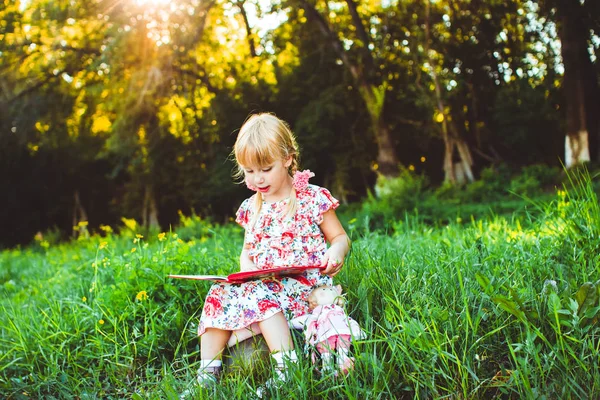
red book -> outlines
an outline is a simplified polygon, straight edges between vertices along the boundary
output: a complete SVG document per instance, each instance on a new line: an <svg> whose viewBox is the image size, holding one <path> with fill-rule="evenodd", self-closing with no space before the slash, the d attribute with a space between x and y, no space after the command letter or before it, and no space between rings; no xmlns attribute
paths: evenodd
<svg viewBox="0 0 600 400"><path fill-rule="evenodd" d="M302 274L304 271L312 269L318 269L322 270L326 267L315 266L309 267L292 266L294 267L287 267L256 270L240 272L234 273L226 276L218 275L167 275L171 278L197 280L210 280L218 282L233 283L241 283L252 280L257 280L273 278L280 278L288 276L292 276Z"/></svg>

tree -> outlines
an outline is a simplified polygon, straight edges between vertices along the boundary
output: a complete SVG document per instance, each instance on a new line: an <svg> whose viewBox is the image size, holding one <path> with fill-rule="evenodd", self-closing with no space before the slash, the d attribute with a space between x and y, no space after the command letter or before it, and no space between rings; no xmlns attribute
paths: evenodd
<svg viewBox="0 0 600 400"><path fill-rule="evenodd" d="M378 148L377 163L377 169L383 176L394 176L398 174L398 167L399 163L391 131L384 112L384 107L386 91L386 79L378 74L379 64L372 55L375 47L369 35L369 30L364 21L369 19L361 15L358 4L353 0L346 0L347 11L351 19L352 29L346 30L355 32L353 37L346 37L342 38L329 19L329 14L335 14L326 3L320 12L316 4L308 0L300 0L299 4L305 12L310 22L316 24L320 30L327 43L351 74L367 109ZM342 40L352 43L348 49Z"/></svg>
<svg viewBox="0 0 600 400"><path fill-rule="evenodd" d="M564 164L568 168L587 162L591 160L590 141L597 143L600 138L600 120L596 110L598 101L600 101L600 92L598 84L598 72L594 71L590 51L593 27L598 28L598 7L597 2L583 2L571 0L549 0L542 3L541 13L555 21L561 43L561 52L564 69L564 73L562 85L564 95L566 127Z"/></svg>

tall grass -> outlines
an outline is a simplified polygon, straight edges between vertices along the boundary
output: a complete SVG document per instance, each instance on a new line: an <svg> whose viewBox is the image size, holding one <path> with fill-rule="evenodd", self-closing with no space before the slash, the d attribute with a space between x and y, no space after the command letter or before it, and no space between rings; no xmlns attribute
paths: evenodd
<svg viewBox="0 0 600 400"><path fill-rule="evenodd" d="M271 396L280 398L375 399L404 398L596 398L600 397L599 259L600 210L590 176L580 173L550 202L537 204L537 210L511 218L495 216L433 227L423 224L417 216L395 220L393 234L351 230L354 244L343 272L335 278L347 292L347 309L369 335L355 344L356 369L348 377L317 376L306 358L295 369L294 382ZM231 368L224 376L216 394L200 392L192 386L199 354L195 330L208 282L167 280L167 273L223 273L235 271L242 238L241 228L232 225L216 226L195 217L183 218L180 230L140 237L134 228L57 246L40 241L35 247L0 252L0 398L176 398L188 388L194 398L250 398L269 373L269 364L248 370Z"/></svg>

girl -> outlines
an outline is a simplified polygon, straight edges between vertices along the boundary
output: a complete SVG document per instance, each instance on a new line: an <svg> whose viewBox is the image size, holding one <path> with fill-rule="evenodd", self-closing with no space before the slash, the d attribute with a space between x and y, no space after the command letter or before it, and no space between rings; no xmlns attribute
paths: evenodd
<svg viewBox="0 0 600 400"><path fill-rule="evenodd" d="M308 179L314 175L309 171L297 172L299 154L295 138L287 124L273 115L265 113L251 116L240 129L233 151L238 168L237 177L244 177L247 186L258 193L243 202L238 211L236 220L245 230L244 243L240 258L241 271L291 266L325 266L324 270L311 269L299 276L250 281L242 284L214 284L208 292L198 330L201 347L201 364L198 374L198 383L205 387L216 382L221 369L221 354L229 340L242 340L261 331L276 364L275 375L267 382L266 387L274 387L287 380L286 366L297 361L289 328L288 322L309 312L307 298L313 287L332 284L331 278L340 271L349 248L349 240L334 211L339 203L328 190L308 183Z"/></svg>

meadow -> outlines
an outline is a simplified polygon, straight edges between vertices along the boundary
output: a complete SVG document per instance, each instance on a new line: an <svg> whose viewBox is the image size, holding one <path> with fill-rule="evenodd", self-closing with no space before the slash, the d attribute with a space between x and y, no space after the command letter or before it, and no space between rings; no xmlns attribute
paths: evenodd
<svg viewBox="0 0 600 400"><path fill-rule="evenodd" d="M389 229L372 229L358 217L342 219L354 242L345 266L336 279L345 289L347 310L369 335L355 344L356 369L344 379L314 374L307 358L295 368L293 383L273 394L272 398L377 399L600 398L600 306L599 302L600 210L589 176L564 189L556 191L547 201L532 201L526 211L508 215L461 216L444 224L425 223L420 215L408 214L389 222ZM0 397L9 399L48 398L177 399L185 390L191 390L190 398L253 398L254 389L268 376L268 369L260 366L244 372L227 370L216 393L199 392L193 385L199 354L196 330L202 302L210 283L168 279L167 273L234 273L242 240L242 229L232 224L218 225L197 216L181 216L181 225L169 232L141 232L135 221L124 219L122 227L104 227L101 232L66 243L55 243L41 235L30 247L0 252Z"/></svg>

